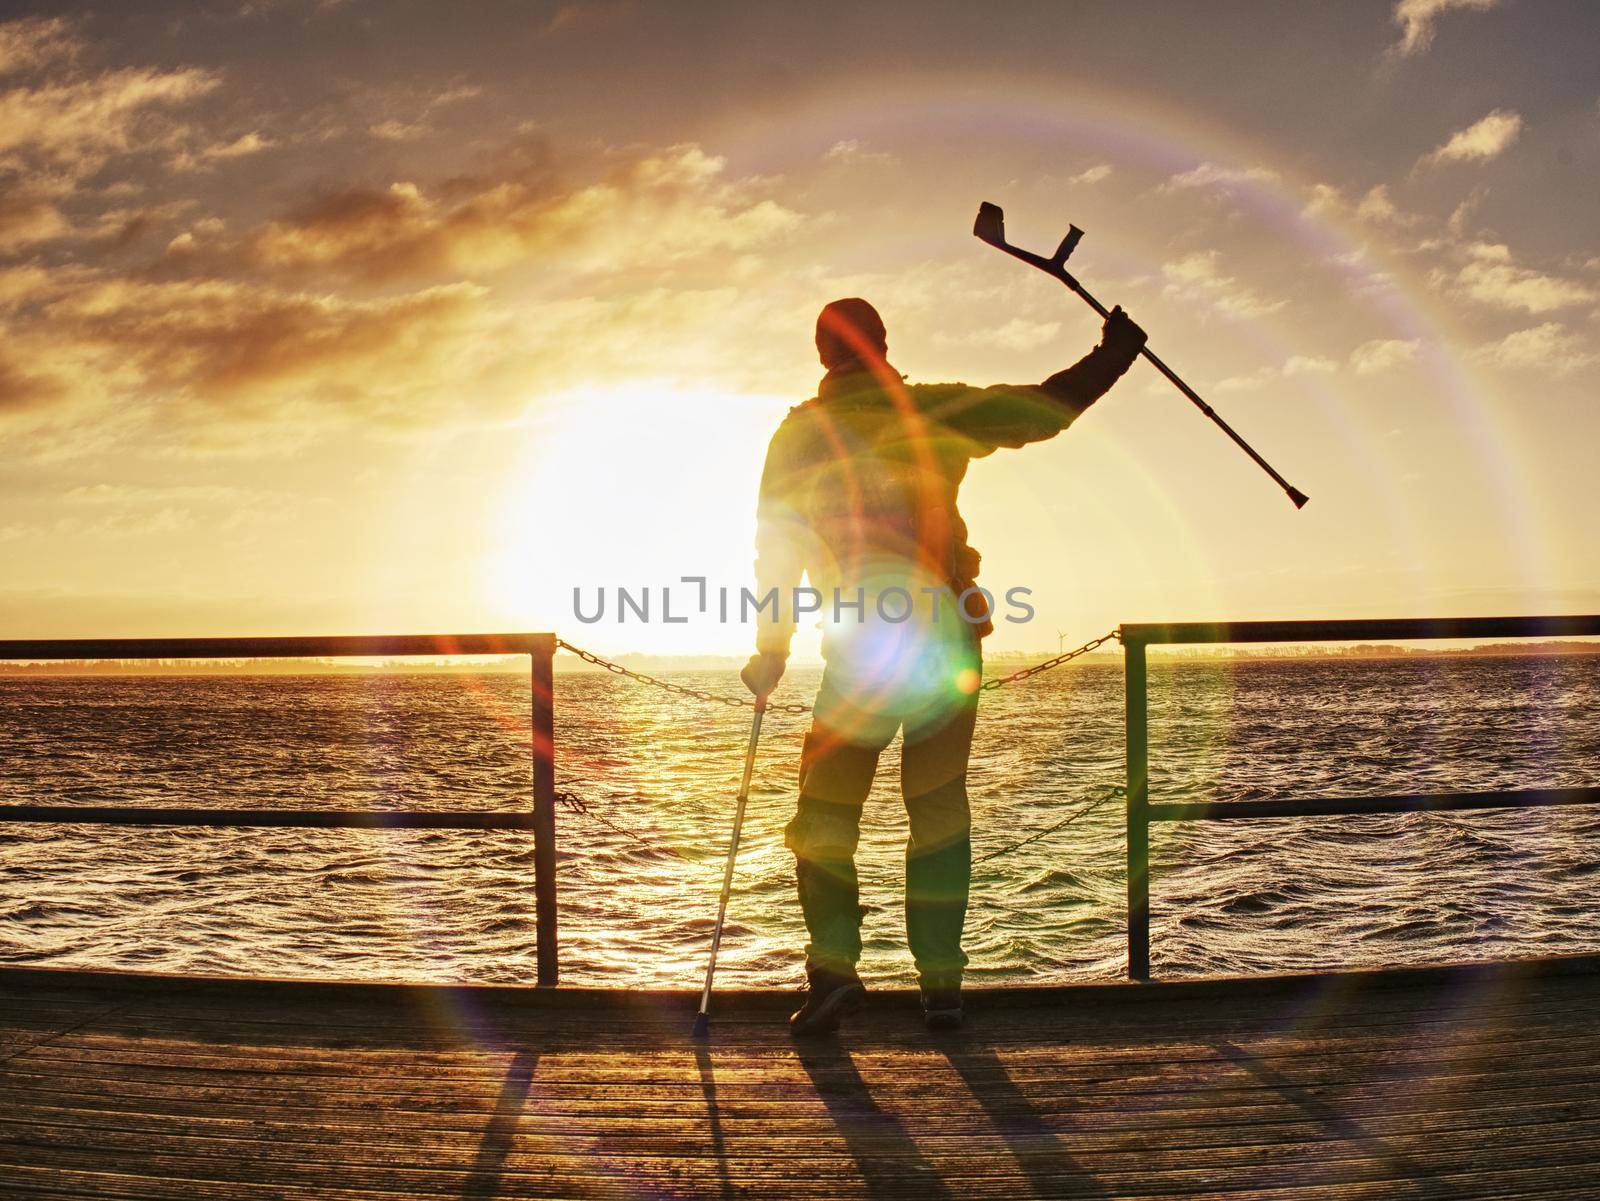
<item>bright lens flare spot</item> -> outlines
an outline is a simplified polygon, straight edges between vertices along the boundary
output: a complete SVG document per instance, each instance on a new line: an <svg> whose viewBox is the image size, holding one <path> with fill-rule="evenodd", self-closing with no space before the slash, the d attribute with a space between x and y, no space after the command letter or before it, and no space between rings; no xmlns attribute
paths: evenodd
<svg viewBox="0 0 1600 1201"><path fill-rule="evenodd" d="M980 683L980 673L972 668L964 668L956 673L955 682L957 690L963 694L971 695L978 690Z"/></svg>

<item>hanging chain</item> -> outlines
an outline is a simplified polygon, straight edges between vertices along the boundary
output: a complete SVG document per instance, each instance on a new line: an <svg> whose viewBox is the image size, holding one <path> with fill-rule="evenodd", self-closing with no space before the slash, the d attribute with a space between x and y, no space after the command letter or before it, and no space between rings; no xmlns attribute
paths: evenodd
<svg viewBox="0 0 1600 1201"><path fill-rule="evenodd" d="M581 797L572 792L558 789L554 795L556 801L574 813L581 816L589 816L591 812L586 801Z"/></svg>
<svg viewBox="0 0 1600 1201"><path fill-rule="evenodd" d="M661 845L646 838L635 831L619 824L598 813L583 797L566 790L556 790L555 800L574 814L593 819L609 829L653 850L658 850Z"/></svg>
<svg viewBox="0 0 1600 1201"><path fill-rule="evenodd" d="M611 661L557 638L557 646L576 655L585 661L613 673L674 694L711 703L735 707L754 707L754 697L735 697L714 693L669 682ZM802 714L809 713L812 707L803 703L776 704L769 702L768 711Z"/></svg>
<svg viewBox="0 0 1600 1201"><path fill-rule="evenodd" d="M754 707L754 697L734 697L676 684L626 667L557 638L557 646L606 671L682 697L733 707ZM1113 630L1074 649L1013 673L984 681L979 691L987 691L1029 679L1094 651L1106 643L1119 638L1119 631ZM1105 795L1081 807L1061 821L1013 844L975 859L974 865L1011 853L1060 830L1127 793L1123 786L1108 786ZM658 844L600 814L580 796L568 791L557 791L556 800L577 815L588 817L644 846L656 849ZM772 711L801 715L811 713L811 706L803 703L769 704L767 708Z"/></svg>
<svg viewBox="0 0 1600 1201"><path fill-rule="evenodd" d="M627 667L557 638L556 643L559 648L574 654L584 661L613 673L679 696L731 707L753 707L755 698L730 696L673 683ZM1113 630L1065 653L1010 674L984 681L980 686L980 691L986 691L1028 679L1092 652L1106 643L1119 638L1119 631ZM804 703L771 703L767 705L769 711L802 715L811 712L811 706Z"/></svg>
<svg viewBox="0 0 1600 1201"><path fill-rule="evenodd" d="M1110 641L1119 639L1119 630L1113 630L1086 643L1079 647L1050 659L1023 669L1011 674L984 681L979 689L985 691L1028 679L1093 651Z"/></svg>
<svg viewBox="0 0 1600 1201"><path fill-rule="evenodd" d="M1043 830L1001 849L987 853L974 859L974 866L1003 855L1008 855L1065 827L1101 808L1118 798L1126 796L1126 787L1119 785L1105 785L1105 795L1081 807L1066 818Z"/></svg>

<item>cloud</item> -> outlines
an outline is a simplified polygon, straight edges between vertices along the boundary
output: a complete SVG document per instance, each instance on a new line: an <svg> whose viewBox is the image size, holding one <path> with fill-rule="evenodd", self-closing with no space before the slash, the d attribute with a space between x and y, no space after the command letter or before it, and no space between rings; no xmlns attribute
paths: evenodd
<svg viewBox="0 0 1600 1201"><path fill-rule="evenodd" d="M408 122L392 119L388 119L368 126L368 132L373 136L383 141L399 142L415 140L425 136L432 132L431 126L425 121Z"/></svg>
<svg viewBox="0 0 1600 1201"><path fill-rule="evenodd" d="M1418 218L1399 209L1390 196L1386 185L1380 184L1369 189L1355 207L1355 216L1365 222L1395 226L1406 226L1416 224Z"/></svg>
<svg viewBox="0 0 1600 1201"><path fill-rule="evenodd" d="M158 146L160 138L142 136L141 120L153 110L189 103L215 88L219 81L212 73L190 69L163 71L133 68L110 71L84 78L15 87L0 93L0 170L64 174L69 182L93 173L110 156Z"/></svg>
<svg viewBox="0 0 1600 1201"><path fill-rule="evenodd" d="M386 102L386 109L398 103L414 108L416 115L408 119L389 117L368 125L367 132L379 140L393 142L414 141L432 134L435 130L431 119L442 109L482 95L482 88L475 85L458 85L444 89L427 97L417 109L414 97L399 98Z"/></svg>
<svg viewBox="0 0 1600 1201"><path fill-rule="evenodd" d="M40 332L125 389L156 397L164 404L194 400L224 411L231 407L246 410L259 399L291 393L309 403L344 404L360 398L363 410L380 416L422 387L441 384L440 359L454 354L476 311L483 291L471 284L453 284L377 300L351 300L218 280L151 282L123 276L103 278L47 305Z"/></svg>
<svg viewBox="0 0 1600 1201"><path fill-rule="evenodd" d="M1455 11L1484 11L1496 8L1500 0L1398 0L1393 11L1393 21L1402 28L1400 41L1391 49L1391 53L1400 57L1409 57L1427 50L1434 40L1436 23L1444 13Z"/></svg>
<svg viewBox="0 0 1600 1201"><path fill-rule="evenodd" d="M106 209L95 216L94 224L77 232L88 241L85 248L103 252L124 250L136 244L146 235L179 219L196 207L198 201L184 198L140 207L125 207ZM220 219L207 217L195 222L195 229L217 232L224 226Z"/></svg>
<svg viewBox="0 0 1600 1201"><path fill-rule="evenodd" d="M60 237L69 232L70 226L63 214L51 201L19 192L8 194L0 191L0 255L14 254L37 243Z"/></svg>
<svg viewBox="0 0 1600 1201"><path fill-rule="evenodd" d="M314 20L337 12L354 4L355 0L234 0L231 9L221 0L216 1L223 6L205 13L212 20L268 20L283 14L299 18L302 23L308 24Z"/></svg>
<svg viewBox="0 0 1600 1201"><path fill-rule="evenodd" d="M256 230L246 239L245 254L259 267L279 270L314 269L374 280L493 272L536 259L547 269L588 272L662 266L709 253L758 251L799 224L800 215L771 199L755 196L752 186L724 179L725 161L688 144L636 159L600 182L560 191L546 181L513 174L504 178L464 179L428 192L413 182L397 182L384 189L354 188L326 195Z"/></svg>
<svg viewBox="0 0 1600 1201"><path fill-rule="evenodd" d="M207 527L218 533L230 534L287 520L298 497L293 491L210 484L99 483L75 485L47 497L54 516L45 520L19 521L0 526L0 543L35 539L48 543L95 538L120 540Z"/></svg>
<svg viewBox="0 0 1600 1201"><path fill-rule="evenodd" d="M1163 191L1198 189L1236 190L1248 184L1271 183L1279 178L1276 172L1263 167L1235 168L1204 161L1188 171L1172 175L1160 186Z"/></svg>
<svg viewBox="0 0 1600 1201"><path fill-rule="evenodd" d="M823 155L823 160L827 162L856 165L893 166L899 162L896 156L887 152L871 150L866 144L858 140L850 139L835 142Z"/></svg>
<svg viewBox="0 0 1600 1201"><path fill-rule="evenodd" d="M1255 392L1271 384L1299 377L1317 377L1333 375L1341 371L1341 363L1332 358L1313 355L1290 356L1280 367L1262 367L1247 375L1232 377L1222 380L1213 387L1219 393ZM1373 340L1357 346L1349 355L1347 365L1357 376L1368 376L1383 373L1413 361L1420 345L1418 340Z"/></svg>
<svg viewBox="0 0 1600 1201"><path fill-rule="evenodd" d="M1463 248L1467 261L1453 273L1443 269L1433 272L1429 280L1443 290L1491 307L1525 312L1536 315L1600 300L1600 292L1587 284L1516 265L1508 247L1503 244L1476 242Z"/></svg>
<svg viewBox="0 0 1600 1201"><path fill-rule="evenodd" d="M1298 375L1314 375L1329 374L1337 371L1338 365L1334 360L1319 356L1303 356L1295 355L1286 360L1281 373L1288 379Z"/></svg>
<svg viewBox="0 0 1600 1201"><path fill-rule="evenodd" d="M1165 296L1183 303L1199 302L1234 317L1251 318L1266 315L1284 307L1285 301L1268 301L1220 271L1220 252L1214 249L1192 253L1178 260L1163 265L1162 272L1166 282L1163 292Z"/></svg>
<svg viewBox="0 0 1600 1201"><path fill-rule="evenodd" d="M0 24L0 77L16 73L36 70L40 67L75 57L81 46L72 33L68 22L60 18L23 18Z"/></svg>
<svg viewBox="0 0 1600 1201"><path fill-rule="evenodd" d="M1350 365L1357 375L1366 376L1381 374L1414 361L1420 346L1420 340L1377 339L1366 342L1356 347L1350 354Z"/></svg>
<svg viewBox="0 0 1600 1201"><path fill-rule="evenodd" d="M1478 360L1491 366L1509 370L1532 371L1556 377L1563 377L1600 361L1600 356L1585 338L1555 322L1546 323L1514 332L1497 341L1478 348L1474 355Z"/></svg>
<svg viewBox="0 0 1600 1201"><path fill-rule="evenodd" d="M1423 217L1401 209L1394 203L1386 184L1374 185L1354 201L1337 187L1326 183L1316 183L1309 187L1303 213L1308 218L1332 218L1358 222L1366 226L1393 231L1412 228L1422 223Z"/></svg>
<svg viewBox="0 0 1600 1201"><path fill-rule="evenodd" d="M1250 374L1223 378L1210 387L1209 391L1218 395L1222 395L1255 392L1282 378L1279 369L1270 366L1260 368Z"/></svg>
<svg viewBox="0 0 1600 1201"><path fill-rule="evenodd" d="M196 524L192 511L168 507L150 511L107 511L89 520L78 514L67 514L43 522L13 522L0 527L0 543L34 540L57 545L89 539L108 539L120 543L125 539L167 534L193 528Z"/></svg>
<svg viewBox="0 0 1600 1201"><path fill-rule="evenodd" d="M1349 213L1353 213L1353 209L1339 188L1334 185L1319 181L1308 188L1308 197L1302 211L1305 217L1312 218Z"/></svg>
<svg viewBox="0 0 1600 1201"><path fill-rule="evenodd" d="M62 267L48 269L32 263L25 265L0 268L0 315L50 296L59 294L67 285L72 270Z"/></svg>
<svg viewBox="0 0 1600 1201"><path fill-rule="evenodd" d="M276 453L328 429L352 425L395 436L515 423L543 398L592 378L598 361L613 375L635 370L661 379L706 381L710 348L725 346L730 321L754 338L793 321L778 295L748 294L729 283L797 225L800 216L771 199L772 180L729 177L723 161L689 145L637 154L576 182L558 183L541 141L484 150L485 169L436 181L339 190L236 233L214 214L191 221L153 262L95 262L90 246L126 248L194 206L192 200L105 210L79 230L75 260L0 267L0 426L19 460L76 455L142 441L185 453ZM756 386L765 366L723 357L715 371L721 386ZM998 335L1019 346L1042 332L1015 322ZM45 231L32 214L7 226L19 240Z"/></svg>
<svg viewBox="0 0 1600 1201"><path fill-rule="evenodd" d="M1447 228L1452 238L1459 240L1464 239L1468 236L1468 224L1488 193L1488 189L1480 185L1474 188L1452 211L1447 223Z"/></svg>
<svg viewBox="0 0 1600 1201"><path fill-rule="evenodd" d="M1113 172L1112 166L1103 163L1092 166L1070 178L1068 182L1073 184L1090 185L1100 183L1109 177Z"/></svg>
<svg viewBox="0 0 1600 1201"><path fill-rule="evenodd" d="M568 3L558 6L541 31L546 36L562 35L580 29L601 28L617 24L633 12L633 4L627 0L617 0L613 3L606 0L586 0L581 3Z"/></svg>
<svg viewBox="0 0 1600 1201"><path fill-rule="evenodd" d="M355 422L396 433L431 424L438 428L501 421L526 403L528 376L504 368L515 356L503 319L475 284L458 283L373 299L355 299L230 280L155 280L124 273L97 272L10 315L0 358L0 422L18 459L80 454L139 438L184 451L267 453L303 442L323 430Z"/></svg>
<svg viewBox="0 0 1600 1201"><path fill-rule="evenodd" d="M972 330L959 334L937 334L934 340L943 345L979 346L986 348L997 348L1020 352L1030 350L1048 344L1059 336L1062 324L1056 321L1042 322L1014 318L997 327Z"/></svg>
<svg viewBox="0 0 1600 1201"><path fill-rule="evenodd" d="M276 147L278 143L262 136L259 132L251 131L231 141L213 143L194 152L181 151L170 160L171 168L178 171L194 171L210 169L218 162L249 156Z"/></svg>
<svg viewBox="0 0 1600 1201"><path fill-rule="evenodd" d="M1344 366L1336 360L1318 355L1290 355L1281 366L1265 366L1245 376L1233 376L1213 386L1216 392L1257 392L1268 385L1298 377L1334 376L1345 366L1359 376L1376 376L1414 361L1420 342L1395 339L1375 339L1354 348Z"/></svg>
<svg viewBox="0 0 1600 1201"><path fill-rule="evenodd" d="M208 484L117 484L102 482L72 486L63 494L62 499L72 505L101 506L191 504L212 505L243 502L250 503L281 501L291 494L258 489Z"/></svg>
<svg viewBox="0 0 1600 1201"><path fill-rule="evenodd" d="M1294 355L1289 357L1280 367L1265 366L1247 375L1225 378L1214 384L1212 390L1220 394L1256 392L1269 385L1291 378L1329 375L1338 371L1339 363L1327 357Z"/></svg>
<svg viewBox="0 0 1600 1201"><path fill-rule="evenodd" d="M1452 162L1475 161L1487 161L1499 155L1516 141L1522 129L1522 117L1513 111L1496 109L1470 126L1453 134L1446 142L1419 160L1418 167Z"/></svg>
<svg viewBox="0 0 1600 1201"><path fill-rule="evenodd" d="M484 287L461 282L378 298L357 299L257 283L211 279L165 280L101 273L45 300L13 323L0 347L0 422L16 460L69 457L137 441L186 455L275 455L344 427L396 438L502 426L521 420L544 397L592 381L597 361L615 373L632 366L653 378L707 385L708 348L724 345L730 321L759 338L773 323L772 308L731 289L658 288L530 302L498 300ZM766 364L729 362L718 370L719 386L758 387Z"/></svg>
<svg viewBox="0 0 1600 1201"><path fill-rule="evenodd" d="M39 497L38 518L0 525L0 542L38 540L48 546L94 538L116 540L204 528L216 535L246 535L250 530L303 518L306 507L320 503L290 488L276 489L215 484L100 482L53 489Z"/></svg>
<svg viewBox="0 0 1600 1201"><path fill-rule="evenodd" d="M26 356L16 353L16 347L8 341L0 344L0 418L41 408L60 400L66 392L66 387L60 380L28 364Z"/></svg>

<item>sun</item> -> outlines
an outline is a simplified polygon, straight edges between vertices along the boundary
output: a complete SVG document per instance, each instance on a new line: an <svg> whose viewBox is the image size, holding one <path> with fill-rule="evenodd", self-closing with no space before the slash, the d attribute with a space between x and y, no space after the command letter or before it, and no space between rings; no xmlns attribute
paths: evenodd
<svg viewBox="0 0 1600 1201"><path fill-rule="evenodd" d="M541 403L540 416L519 432L525 444L492 509L492 541L479 566L483 603L505 622L567 631L575 627L573 589L662 588L696 576L737 588L750 583L757 489L768 437L791 401L785 399L692 388L670 381L637 381L577 388ZM603 645L621 636L628 648L665 653L745 645L746 631L702 622L691 625L633 624L613 629L609 622L581 629Z"/></svg>

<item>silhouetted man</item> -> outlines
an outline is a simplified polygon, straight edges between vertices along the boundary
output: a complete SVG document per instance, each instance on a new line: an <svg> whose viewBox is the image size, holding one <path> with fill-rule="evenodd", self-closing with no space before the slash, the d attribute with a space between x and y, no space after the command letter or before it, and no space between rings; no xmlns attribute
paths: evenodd
<svg viewBox="0 0 1600 1201"><path fill-rule="evenodd" d="M854 860L861 814L881 751L903 729L902 792L909 819L905 907L908 939L920 978L924 1019L933 1028L961 1023L962 935L971 870L970 818L965 780L976 714L981 638L992 630L992 605L974 587L979 561L955 502L970 460L1055 436L1123 376L1146 337L1118 308L1105 323L1101 344L1078 363L1034 386L909 385L888 365L885 325L871 304L854 297L827 304L817 320L816 345L826 372L815 398L791 410L771 441L760 487L756 571L758 597L776 588L780 610L759 615L757 649L741 676L756 696L770 695L784 672L798 609L822 615L826 668L802 750L798 812L786 829L809 939L805 958L810 992L790 1024L797 1035L830 1031L865 998L855 967L861 951L859 890ZM795 604L803 573L815 591Z"/></svg>

